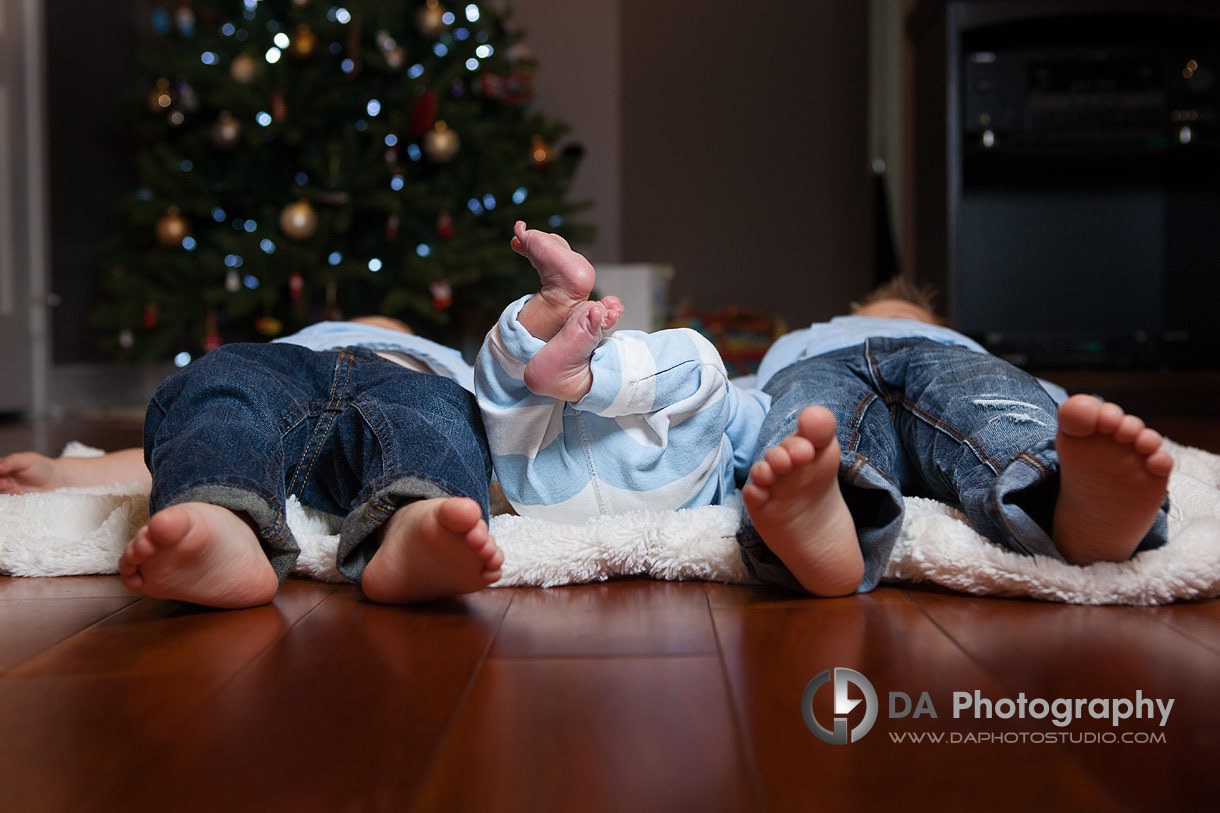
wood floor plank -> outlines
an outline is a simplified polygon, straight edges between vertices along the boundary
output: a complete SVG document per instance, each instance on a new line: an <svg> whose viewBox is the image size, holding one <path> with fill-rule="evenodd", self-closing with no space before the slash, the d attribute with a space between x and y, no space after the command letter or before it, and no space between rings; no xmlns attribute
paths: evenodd
<svg viewBox="0 0 1220 813"><path fill-rule="evenodd" d="M0 810L65 810L100 809L92 802L98 792L189 734L183 724L208 698L335 588L318 583L286 582L273 605L240 611L212 611L171 602L143 598L8 671L0 681ZM0 613L9 605L20 607L48 603L58 606L86 602L124 602L124 598L0 601Z"/></svg>
<svg viewBox="0 0 1220 813"><path fill-rule="evenodd" d="M1143 608L1143 612L1220 654L1220 600L1182 603L1162 606Z"/></svg>
<svg viewBox="0 0 1220 813"><path fill-rule="evenodd" d="M1115 727L1110 720L1089 719L1066 727L1067 731L1136 736L1165 734L1165 743L1098 742L1067 745L1073 755L1114 792L1139 809L1196 809L1214 804L1215 755L1220 748L1220 705L1215 701L1220 672L1220 654L1168 628L1143 608L1077 606L1002 599L980 600L929 592L913 596L921 608L1004 687L1004 697L1024 692L1028 698L1135 698L1138 690L1145 697L1175 700L1167 722L1162 728L1157 720L1127 720ZM1203 607L1203 614L1211 616L1215 608ZM1043 721L1038 729L1054 729Z"/></svg>
<svg viewBox="0 0 1220 813"><path fill-rule="evenodd" d="M702 583L660 582L647 579L634 579L597 584L563 587L518 589L490 654L495 657L598 656L715 654L718 650Z"/></svg>
<svg viewBox="0 0 1220 813"><path fill-rule="evenodd" d="M70 576L49 578L43 577L18 577L0 576L0 601L29 599L127 597L133 600L140 598L139 594L124 587L117 575L99 575L95 576Z"/></svg>
<svg viewBox="0 0 1220 813"><path fill-rule="evenodd" d="M715 656L688 657L523 659L490 658L427 780L417 811L494 810L503 812L552 810L609 811L648 810L748 811L757 809L746 761L736 735L721 666Z"/></svg>
<svg viewBox="0 0 1220 813"><path fill-rule="evenodd" d="M97 791L94 802L98 809L155 810L169 798L179 811L256 810L400 810L417 793L437 745L469 687L512 597L511 591L489 591L443 604L403 608L370 604L351 585L339 588L231 681L196 707L182 725L182 735L129 769L128 775Z"/></svg>
<svg viewBox="0 0 1220 813"><path fill-rule="evenodd" d="M127 596L61 598L0 601L0 674L8 672L29 659L57 645L81 631L132 604L137 599Z"/></svg>
<svg viewBox="0 0 1220 813"><path fill-rule="evenodd" d="M973 730L951 717L951 690L968 687L996 693L1001 688L895 588L883 587L871 593L840 599L792 599L783 605L765 599L760 605L720 606L712 610L744 736L752 749L769 810L866 809L961 809L1016 810L1047 809L1048 799L1059 809L1122 809L1121 800L1107 792L1059 746L1023 744L999 746L952 743L953 736L964 737ZM811 733L802 716L802 695L808 682L825 670L839 667L856 670L872 683L880 705L876 724L863 738L845 745L826 744ZM889 692L905 692L914 703L927 691L938 715L889 719ZM814 695L813 713L821 725L830 729L834 715L833 690L824 687ZM866 709L862 703L847 718L851 728L861 723ZM942 743L903 741L898 738L941 735ZM1001 724L989 727L1000 732L1011 727ZM864 696L852 689L851 698Z"/></svg>

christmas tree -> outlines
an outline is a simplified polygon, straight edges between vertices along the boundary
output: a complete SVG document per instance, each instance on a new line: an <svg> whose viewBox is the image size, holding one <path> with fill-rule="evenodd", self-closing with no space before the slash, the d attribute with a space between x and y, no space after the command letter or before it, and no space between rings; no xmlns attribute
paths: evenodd
<svg viewBox="0 0 1220 813"><path fill-rule="evenodd" d="M531 110L533 58L509 23L510 12L493 1L445 7L436 0L405 2L302 0L179 0L152 11L150 44L145 55L148 94L131 113L141 187L125 203L125 227L110 246L105 299L95 315L108 347L124 359L173 359L180 365L224 342L266 340L316 321L377 313L402 318L421 333L457 345L462 313L480 332L509 300L537 286L536 273L507 246L516 219L578 241L589 240L588 229L568 220L581 207L564 199L581 153L578 146L557 147L568 127Z"/></svg>

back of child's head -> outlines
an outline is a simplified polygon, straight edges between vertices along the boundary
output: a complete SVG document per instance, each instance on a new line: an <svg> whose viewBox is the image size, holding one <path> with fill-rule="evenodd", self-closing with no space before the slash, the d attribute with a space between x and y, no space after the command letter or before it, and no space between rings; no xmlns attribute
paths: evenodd
<svg viewBox="0 0 1220 813"><path fill-rule="evenodd" d="M937 315L933 307L935 290L931 285L917 283L908 276L900 275L894 277L871 292L860 302L851 303L851 311L853 315L881 318L902 318L939 325L947 325L947 320Z"/></svg>

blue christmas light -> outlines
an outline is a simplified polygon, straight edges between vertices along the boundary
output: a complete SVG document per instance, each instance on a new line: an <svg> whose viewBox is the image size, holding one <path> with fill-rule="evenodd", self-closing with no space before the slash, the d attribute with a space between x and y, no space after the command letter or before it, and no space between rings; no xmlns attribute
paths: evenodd
<svg viewBox="0 0 1220 813"><path fill-rule="evenodd" d="M256 122L261 126L266 127L270 125L273 120L271 115L264 111L259 111L255 117Z"/></svg>
<svg viewBox="0 0 1220 813"><path fill-rule="evenodd" d="M227 267L234 268L242 267L243 260L240 256L233 254L229 254L224 257L224 262Z"/></svg>
<svg viewBox="0 0 1220 813"><path fill-rule="evenodd" d="M479 61L472 57L467 59L465 63L465 67L470 71L476 71L479 66Z"/></svg>
<svg viewBox="0 0 1220 813"><path fill-rule="evenodd" d="M206 51L201 54L201 62L206 65L214 65L218 63L219 57L214 52Z"/></svg>
<svg viewBox="0 0 1220 813"><path fill-rule="evenodd" d="M355 64L353 60L349 58L345 58L340 64L341 69L345 73L352 73L355 68Z"/></svg>
<svg viewBox="0 0 1220 813"><path fill-rule="evenodd" d="M243 283L247 289L255 290L259 287L260 283L259 279L252 275L248 275L243 278Z"/></svg>
<svg viewBox="0 0 1220 813"><path fill-rule="evenodd" d="M177 368L184 368L191 362L192 358L190 354L184 351L175 355L173 362Z"/></svg>
<svg viewBox="0 0 1220 813"><path fill-rule="evenodd" d="M382 261L378 258L373 258L369 260L368 265L369 270L374 273L380 271L382 267Z"/></svg>
<svg viewBox="0 0 1220 813"><path fill-rule="evenodd" d="M489 57L495 52L492 46L488 44L481 44L476 49L476 55L484 60Z"/></svg>
<svg viewBox="0 0 1220 813"><path fill-rule="evenodd" d="M308 175L303 172L299 172L294 176L294 180L297 185L306 185L309 181Z"/></svg>
<svg viewBox="0 0 1220 813"><path fill-rule="evenodd" d="M385 136L384 142L387 147L391 147L395 146L398 142L398 137L394 134L389 134Z"/></svg>
<svg viewBox="0 0 1220 813"><path fill-rule="evenodd" d="M516 204L521 204L526 200L528 193L525 187L519 187L512 193L512 201Z"/></svg>
<svg viewBox="0 0 1220 813"><path fill-rule="evenodd" d="M189 236L185 236L182 241L181 244L184 249L188 251L193 251L196 247L197 244L195 238Z"/></svg>
<svg viewBox="0 0 1220 813"><path fill-rule="evenodd" d="M244 230L248 233L252 233L257 230L258 226L256 220L250 219L245 222L244 226Z"/></svg>
<svg viewBox="0 0 1220 813"><path fill-rule="evenodd" d="M269 239L265 238L260 241L260 247L263 252L269 255L275 253L276 249L275 243Z"/></svg>
<svg viewBox="0 0 1220 813"><path fill-rule="evenodd" d="M411 161L419 161L422 157L422 152L418 145L414 143L410 143L407 148L407 154Z"/></svg>
<svg viewBox="0 0 1220 813"><path fill-rule="evenodd" d="M372 99L367 103L366 108L367 114L371 117L375 117L381 112L381 103L376 99Z"/></svg>
<svg viewBox="0 0 1220 813"><path fill-rule="evenodd" d="M481 202L475 198L471 198L467 204L468 208L472 213L477 215L483 213L483 208Z"/></svg>
<svg viewBox="0 0 1220 813"><path fill-rule="evenodd" d="M193 168L193 162L188 159L183 159L180 164L180 169L184 172L190 172Z"/></svg>
<svg viewBox="0 0 1220 813"><path fill-rule="evenodd" d="M282 53L280 49L276 47L272 47L266 51L265 56L266 61L270 64L274 64L278 62L282 55Z"/></svg>
<svg viewBox="0 0 1220 813"><path fill-rule="evenodd" d="M211 211L211 215L215 222L220 223L224 222L227 218L226 212L221 207L214 207Z"/></svg>
<svg viewBox="0 0 1220 813"><path fill-rule="evenodd" d="M279 32L273 37L273 41L276 46L281 49L287 49L291 42L289 36L283 32Z"/></svg>
<svg viewBox="0 0 1220 813"><path fill-rule="evenodd" d="M551 227L556 228L560 226L564 223L564 218L558 215L553 215L548 219L548 223Z"/></svg>
<svg viewBox="0 0 1220 813"><path fill-rule="evenodd" d="M424 72L424 67L419 63L413 65L408 69L407 74L408 78L415 79L420 77Z"/></svg>
<svg viewBox="0 0 1220 813"><path fill-rule="evenodd" d="M418 256L423 257L428 257L431 253L431 248L426 244L419 244L416 248L416 252Z"/></svg>
<svg viewBox="0 0 1220 813"><path fill-rule="evenodd" d="M496 206L497 202L494 196L490 194L483 195L482 204L486 210L493 210Z"/></svg>
<svg viewBox="0 0 1220 813"><path fill-rule="evenodd" d="M446 26L451 25L455 22L456 16L451 12L446 11L442 16L442 21Z"/></svg>
<svg viewBox="0 0 1220 813"><path fill-rule="evenodd" d="M342 260L342 254L337 251L333 251L328 256L328 263L332 266L337 266Z"/></svg>
<svg viewBox="0 0 1220 813"><path fill-rule="evenodd" d="M158 8L153 10L151 17L151 22L154 32L160 35L164 35L169 32L171 25L170 15L166 9Z"/></svg>
<svg viewBox="0 0 1220 813"><path fill-rule="evenodd" d="M464 41L468 39L470 35L468 28L457 28L453 33L454 38L459 41Z"/></svg>
<svg viewBox="0 0 1220 813"><path fill-rule="evenodd" d="M480 18L480 10L476 4L470 3L465 8L465 13L466 19L470 22L477 22Z"/></svg>
<svg viewBox="0 0 1220 813"><path fill-rule="evenodd" d="M351 18L351 14L344 8L337 8L335 11L335 20L341 24L346 24L350 22Z"/></svg>
<svg viewBox="0 0 1220 813"><path fill-rule="evenodd" d="M233 36L236 31L236 27L231 23L226 23L220 27L220 32L225 36Z"/></svg>
<svg viewBox="0 0 1220 813"><path fill-rule="evenodd" d="M397 191L401 191L405 185L404 177L399 174L395 174L391 179L390 185L392 190Z"/></svg>
<svg viewBox="0 0 1220 813"><path fill-rule="evenodd" d="M434 44L432 49L435 55L439 57L445 57L448 53L448 49L441 41Z"/></svg>

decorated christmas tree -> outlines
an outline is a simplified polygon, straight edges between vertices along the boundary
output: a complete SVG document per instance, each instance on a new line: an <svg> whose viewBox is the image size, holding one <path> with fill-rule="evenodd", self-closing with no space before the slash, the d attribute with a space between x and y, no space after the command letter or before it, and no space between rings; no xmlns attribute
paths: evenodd
<svg viewBox="0 0 1220 813"><path fill-rule="evenodd" d="M338 319L376 313L401 318L425 335L457 344L462 324L482 330L508 301L537 285L536 273L506 245L516 219L583 242L588 230L568 220L580 207L565 200L581 150L558 144L568 128L530 108L534 63L502 4L352 0L176 0L152 12L146 62L147 95L131 113L141 186L125 204L124 227L109 252L105 299L95 315L108 347L121 357L150 360L173 358L181 365L224 342L266 340L321 319Z"/></svg>

